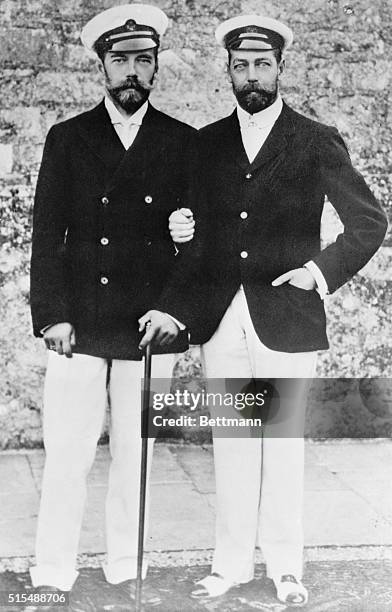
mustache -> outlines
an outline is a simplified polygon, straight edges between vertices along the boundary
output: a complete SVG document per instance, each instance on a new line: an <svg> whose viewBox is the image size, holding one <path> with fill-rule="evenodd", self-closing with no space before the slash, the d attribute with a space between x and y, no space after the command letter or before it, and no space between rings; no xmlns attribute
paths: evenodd
<svg viewBox="0 0 392 612"><path fill-rule="evenodd" d="M251 93L261 93L261 94L265 93L265 89L264 89L257 83L247 83L241 87L238 91L240 94L245 95Z"/></svg>
<svg viewBox="0 0 392 612"><path fill-rule="evenodd" d="M133 77L128 77L124 83L112 89L117 93L121 93L119 92L125 91L129 89L134 89L141 92L147 91L151 91L153 88L153 83L149 83L136 77L132 76Z"/></svg>

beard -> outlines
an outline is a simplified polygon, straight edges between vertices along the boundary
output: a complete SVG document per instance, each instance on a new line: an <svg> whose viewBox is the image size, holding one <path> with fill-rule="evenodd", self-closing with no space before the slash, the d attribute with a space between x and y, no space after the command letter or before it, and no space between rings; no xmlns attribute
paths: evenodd
<svg viewBox="0 0 392 612"><path fill-rule="evenodd" d="M239 104L244 110L250 114L256 113L269 107L276 99L278 91L278 81L277 79L271 88L266 89L262 87L257 83L248 83L241 87L236 87L232 82L233 92Z"/></svg>
<svg viewBox="0 0 392 612"><path fill-rule="evenodd" d="M130 76L125 82L118 86L112 86L109 77L106 78L106 89L115 102L128 114L132 114L138 110L148 99L153 87L153 77L150 82L143 81L135 76Z"/></svg>

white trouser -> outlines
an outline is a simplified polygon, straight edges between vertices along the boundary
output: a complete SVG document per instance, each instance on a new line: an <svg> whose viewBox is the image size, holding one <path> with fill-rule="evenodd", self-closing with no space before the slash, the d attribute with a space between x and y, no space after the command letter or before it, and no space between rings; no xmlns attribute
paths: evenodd
<svg viewBox="0 0 392 612"><path fill-rule="evenodd" d="M93 463L104 419L107 393L106 388L108 364L105 359L75 353L71 359L50 352L44 390L44 440L46 455L36 545L36 566L30 569L33 585L51 585L69 591L77 576L75 566L86 495L86 479ZM112 360L109 389L111 410L110 443L111 461L106 507L106 533L108 561L104 569L107 580L114 584L136 577L141 445L141 381L143 377L143 361ZM175 355L157 355L152 358L152 377L171 380ZM149 440L149 472L151 465L153 440ZM148 523L148 512L146 512L146 534Z"/></svg>
<svg viewBox="0 0 392 612"><path fill-rule="evenodd" d="M306 407L307 380L293 380L290 385L290 401L283 402L280 410L284 411L286 421L293 424L297 433L292 437L281 434L279 428L274 432L273 425L265 427L263 438L251 437L226 438L214 435L214 454L217 498L216 543L212 570L235 582L247 582L253 578L255 546L260 546L266 561L268 577L275 577L291 573L301 579L303 564L303 540L302 517L304 456L303 426ZM231 303L214 335L203 347L203 355L207 378L277 378L308 379L314 376L317 354L313 352L299 353L285 353L271 350L261 343L253 326L242 286ZM239 412L229 408L227 416L242 416ZM215 434L219 428L214 428Z"/></svg>

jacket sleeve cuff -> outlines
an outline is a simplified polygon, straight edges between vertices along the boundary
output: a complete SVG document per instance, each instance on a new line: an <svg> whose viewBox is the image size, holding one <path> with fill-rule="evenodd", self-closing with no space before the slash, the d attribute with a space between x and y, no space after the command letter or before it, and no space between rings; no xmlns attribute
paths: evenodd
<svg viewBox="0 0 392 612"><path fill-rule="evenodd" d="M314 261L309 261L303 265L310 272L314 278L317 286L316 289L320 296L320 300L324 300L327 295L329 295L329 291L327 283L323 274L320 269Z"/></svg>

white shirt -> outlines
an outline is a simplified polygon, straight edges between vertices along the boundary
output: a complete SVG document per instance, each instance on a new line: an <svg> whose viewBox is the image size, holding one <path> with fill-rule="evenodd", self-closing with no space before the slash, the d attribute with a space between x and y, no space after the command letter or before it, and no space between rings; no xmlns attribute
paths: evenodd
<svg viewBox="0 0 392 612"><path fill-rule="evenodd" d="M252 163L271 131L273 126L280 115L283 107L282 97L278 94L277 98L271 106L252 115L245 111L242 107L237 104L237 114L241 131L242 141L250 163Z"/></svg>
<svg viewBox="0 0 392 612"><path fill-rule="evenodd" d="M283 102L279 93L276 99L268 108L251 115L243 109L237 103L237 112L243 145L250 163L254 161L259 151L265 142L274 125L281 113L283 106ZM312 260L304 264L316 281L317 290L322 300L328 293L328 287L324 276L319 268Z"/></svg>
<svg viewBox="0 0 392 612"><path fill-rule="evenodd" d="M129 117L124 117L119 111L108 95L106 95L104 102L112 124L117 134L125 149L128 149L133 143L142 124L143 119L148 109L148 100L133 114Z"/></svg>

